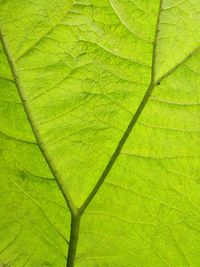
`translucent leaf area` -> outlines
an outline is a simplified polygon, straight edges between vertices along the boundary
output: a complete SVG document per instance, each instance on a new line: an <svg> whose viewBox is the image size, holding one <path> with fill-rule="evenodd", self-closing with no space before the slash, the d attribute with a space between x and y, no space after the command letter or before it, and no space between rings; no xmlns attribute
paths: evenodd
<svg viewBox="0 0 200 267"><path fill-rule="evenodd" d="M0 266L17 267L162 267L200 267L200 72L200 0L34 0L0 0Z"/></svg>

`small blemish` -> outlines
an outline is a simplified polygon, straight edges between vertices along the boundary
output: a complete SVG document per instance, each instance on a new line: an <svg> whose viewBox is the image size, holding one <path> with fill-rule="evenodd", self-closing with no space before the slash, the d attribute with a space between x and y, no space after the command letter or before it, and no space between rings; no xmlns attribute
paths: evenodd
<svg viewBox="0 0 200 267"><path fill-rule="evenodd" d="M26 179L26 172L24 170L20 171L22 170L18 171L18 174L21 179L24 180Z"/></svg>
<svg viewBox="0 0 200 267"><path fill-rule="evenodd" d="M45 261L43 264L45 266L52 266L50 263Z"/></svg>
<svg viewBox="0 0 200 267"><path fill-rule="evenodd" d="M9 267L11 265L8 263L1 263L0 261L0 267Z"/></svg>

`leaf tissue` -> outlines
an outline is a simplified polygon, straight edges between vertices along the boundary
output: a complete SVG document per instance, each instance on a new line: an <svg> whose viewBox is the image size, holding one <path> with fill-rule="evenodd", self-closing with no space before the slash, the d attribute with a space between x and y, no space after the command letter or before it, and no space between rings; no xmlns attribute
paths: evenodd
<svg viewBox="0 0 200 267"><path fill-rule="evenodd" d="M200 76L200 0L33 0L0 0L0 266L23 267L38 267L42 266L69 267L200 267Z"/></svg>

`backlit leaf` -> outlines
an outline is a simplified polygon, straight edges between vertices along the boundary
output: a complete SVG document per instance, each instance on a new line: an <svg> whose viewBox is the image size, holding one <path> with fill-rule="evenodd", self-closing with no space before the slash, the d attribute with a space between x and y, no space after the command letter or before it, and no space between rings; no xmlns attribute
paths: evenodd
<svg viewBox="0 0 200 267"><path fill-rule="evenodd" d="M44 0L27 1L17 0L0 0L0 199L0 266L20 267L25 266L36 267L40 266L71 267L123 267L163 266L200 267L200 168L200 15L200 0L54 0L50 1Z"/></svg>

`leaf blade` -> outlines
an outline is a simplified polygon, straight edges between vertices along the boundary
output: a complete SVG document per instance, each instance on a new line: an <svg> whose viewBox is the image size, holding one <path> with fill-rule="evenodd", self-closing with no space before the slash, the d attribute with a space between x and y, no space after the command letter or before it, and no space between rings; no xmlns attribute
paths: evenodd
<svg viewBox="0 0 200 267"><path fill-rule="evenodd" d="M96 1L94 6L84 2L74 4L64 18L62 26L52 32L41 42L36 42L36 47L18 58L17 65L22 82L26 87L26 99L33 112L41 137L53 158L54 163L62 177L66 177L65 182L77 206L81 205L94 185L124 132L128 123L138 107L150 80L150 70L154 69L150 89L155 89L152 96L147 95L144 112L136 118L137 123L129 133L110 169L87 203L88 206L82 217L78 254L76 261L76 266L96 266L96 264L114 266L146 266L150 264L154 266L198 266L198 243L192 244L192 237L198 238L198 205L199 201L197 183L199 160L198 146L199 142L199 124L198 57L198 41L191 37L192 42L173 57L167 57L163 48L172 49L171 42L167 43L163 38L166 29L163 23L167 17L173 20L174 12L177 8L184 9L187 1L173 5L172 1L163 1L158 37L155 43L154 54L150 43L134 38L134 31L140 29L143 22L146 26L154 20L149 18L149 10L156 10L156 4L137 1L133 4L137 12L130 18L126 16L128 2L110 1L112 9L107 1L100 2ZM71 43L62 44L55 53L55 48L63 38L64 34L71 38ZM192 23L198 25L194 11L191 7ZM141 14L148 13L146 21L137 16L138 9ZM178 12L178 23L185 18L183 13ZM181 34L178 42L184 44L185 37ZM150 54L154 56L153 67L150 67ZM170 33L173 37L177 30L172 27ZM187 36L193 32L187 27L185 31ZM7 31L11 48L15 54L12 42ZM64 55L63 50L66 46L69 52ZM115 49L116 39L119 46L119 50ZM135 19L139 21L134 30ZM200 6L194 1L197 11ZM65 103L70 104L70 109L66 108ZM147 10L139 10L146 5ZM132 35L126 28L133 30ZM143 48L144 56L139 53ZM99 90L101 84L106 87ZM142 35L151 34L144 31ZM104 83L107 78L110 84ZM163 66L162 59L166 59ZM133 53L130 47L135 48ZM55 266L60 265L55 261ZM72 118L75 122L71 123Z"/></svg>

